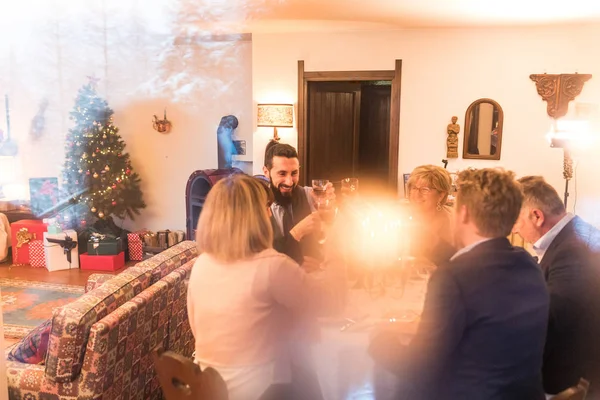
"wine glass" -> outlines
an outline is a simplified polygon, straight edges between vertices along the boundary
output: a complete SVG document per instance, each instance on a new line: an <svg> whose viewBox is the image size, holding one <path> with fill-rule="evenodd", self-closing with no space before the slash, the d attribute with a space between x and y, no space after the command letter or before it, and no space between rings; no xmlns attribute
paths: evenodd
<svg viewBox="0 0 600 400"><path fill-rule="evenodd" d="M312 179L312 185L315 202L315 208L318 212L321 219L325 224L330 225L332 224L336 213L335 203L334 199L329 198L327 194L327 188L330 180L322 179ZM324 230L322 230L318 240L319 244L324 244L326 240L326 235Z"/></svg>
<svg viewBox="0 0 600 400"><path fill-rule="evenodd" d="M325 197L327 188L328 183L329 185L329 180L323 179L313 179L312 182L312 186L315 196L315 197L319 198L321 197Z"/></svg>
<svg viewBox="0 0 600 400"><path fill-rule="evenodd" d="M343 196L353 196L357 194L358 192L358 182L359 184L358 178L346 178L341 181L341 192Z"/></svg>

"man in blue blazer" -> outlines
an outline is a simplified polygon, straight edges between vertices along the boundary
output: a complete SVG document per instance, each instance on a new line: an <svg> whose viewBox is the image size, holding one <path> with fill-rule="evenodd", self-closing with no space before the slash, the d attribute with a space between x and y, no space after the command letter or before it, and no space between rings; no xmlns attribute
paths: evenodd
<svg viewBox="0 0 600 400"><path fill-rule="evenodd" d="M520 212L523 197L519 183L515 181L513 173L496 169L465 170L459 174L456 207L455 233L458 251L447 264L441 266L431 275L424 308L416 335L408 346L401 346L398 335L388 332L376 336L369 349L374 360L397 374L401 383L397 399L438 400L529 400L544 399L541 374L542 360L548 317L549 297L541 271L533 258L524 249L513 247L507 239Z"/></svg>
<svg viewBox="0 0 600 400"><path fill-rule="evenodd" d="M543 382L546 393L555 394L577 384L581 377L591 382L589 398L598 398L600 382L600 231L580 218L566 212L564 204L555 189L540 176L528 176L520 179L524 195L522 211L513 231L520 234L526 241L533 244L533 248L537 256L550 293L550 315L543 364Z"/></svg>

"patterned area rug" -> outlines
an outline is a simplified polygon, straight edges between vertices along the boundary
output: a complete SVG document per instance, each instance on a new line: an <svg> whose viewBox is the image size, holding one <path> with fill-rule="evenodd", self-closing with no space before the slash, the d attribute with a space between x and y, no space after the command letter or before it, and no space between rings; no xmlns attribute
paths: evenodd
<svg viewBox="0 0 600 400"><path fill-rule="evenodd" d="M5 338L22 338L31 330L53 316L53 310L71 302L80 297L84 292L85 287L79 286L20 280L0 278L1 298Z"/></svg>

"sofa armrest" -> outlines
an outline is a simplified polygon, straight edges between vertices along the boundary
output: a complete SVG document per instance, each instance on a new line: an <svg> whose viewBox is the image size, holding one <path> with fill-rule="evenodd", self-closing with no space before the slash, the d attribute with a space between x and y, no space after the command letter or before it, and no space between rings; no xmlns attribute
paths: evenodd
<svg viewBox="0 0 600 400"><path fill-rule="evenodd" d="M98 287L115 276L114 274L110 274L94 273L89 276L86 285L85 289L85 293L87 293Z"/></svg>
<svg viewBox="0 0 600 400"><path fill-rule="evenodd" d="M45 390L48 383L45 374L45 365L29 364L6 360L6 371L8 386L9 398L14 399L36 398L41 392Z"/></svg>

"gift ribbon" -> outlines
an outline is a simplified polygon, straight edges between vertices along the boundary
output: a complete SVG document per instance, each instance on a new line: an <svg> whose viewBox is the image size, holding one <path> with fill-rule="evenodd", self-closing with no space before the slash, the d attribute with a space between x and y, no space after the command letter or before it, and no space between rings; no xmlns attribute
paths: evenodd
<svg viewBox="0 0 600 400"><path fill-rule="evenodd" d="M14 250L14 256L15 260L13 260L13 263L17 264L18 260L18 249L22 247L25 244L27 244L31 242L36 237L35 233L30 233L26 227L24 227L18 230L16 234L17 241L17 245L15 249Z"/></svg>
<svg viewBox="0 0 600 400"><path fill-rule="evenodd" d="M46 240L50 243L55 243L59 245L63 248L64 253L66 256L68 262L70 265L72 260L71 255L71 251L77 247L77 241L73 240L70 236L66 235L64 239L58 239L46 238Z"/></svg>
<svg viewBox="0 0 600 400"><path fill-rule="evenodd" d="M19 248L28 243L32 240L36 238L34 233L30 233L27 228L24 227L19 230L16 235L17 239L17 247Z"/></svg>

